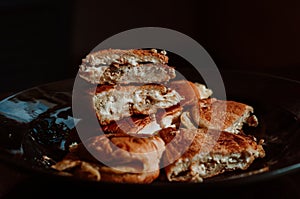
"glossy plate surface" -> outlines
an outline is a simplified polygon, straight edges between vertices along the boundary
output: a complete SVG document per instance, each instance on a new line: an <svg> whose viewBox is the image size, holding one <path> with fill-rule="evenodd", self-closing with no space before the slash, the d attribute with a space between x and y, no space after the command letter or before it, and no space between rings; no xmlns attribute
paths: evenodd
<svg viewBox="0 0 300 199"><path fill-rule="evenodd" d="M291 172L300 169L300 102L298 94L300 91L300 85L298 82L263 74L250 73L238 71L227 71L221 73L225 84L227 99L242 102L248 104L254 107L255 114L259 120L259 126L255 128L245 128L246 133L251 134L259 139L263 138L265 142L266 157L262 159L258 159L245 171L240 171L228 172L205 180L196 186L215 185L229 183L255 182ZM75 130L75 123L72 114L72 92L74 79L66 80L38 86L18 93L5 99L0 102L0 158L7 163L20 168L24 168L27 172L41 173L59 178L67 178L76 181L80 183L82 180L59 175L48 167L55 161L61 159L66 153L65 145L71 132ZM149 186L186 186L186 183L169 183L158 181ZM108 183L96 182L90 182L103 185Z"/></svg>

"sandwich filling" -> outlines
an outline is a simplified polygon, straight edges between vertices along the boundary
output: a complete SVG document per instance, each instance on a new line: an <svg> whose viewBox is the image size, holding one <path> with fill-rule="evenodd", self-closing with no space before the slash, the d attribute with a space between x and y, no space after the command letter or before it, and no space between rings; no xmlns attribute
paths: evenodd
<svg viewBox="0 0 300 199"><path fill-rule="evenodd" d="M175 105L179 103L183 98L174 90L169 89L163 85L159 85L149 84L151 85L135 86L124 86L111 88L105 91L100 92L96 93L93 97L93 102L97 117L99 118L100 124L108 124L112 121L120 120L121 118L128 117L135 114L138 115L149 115L157 112L158 109L165 109Z"/></svg>

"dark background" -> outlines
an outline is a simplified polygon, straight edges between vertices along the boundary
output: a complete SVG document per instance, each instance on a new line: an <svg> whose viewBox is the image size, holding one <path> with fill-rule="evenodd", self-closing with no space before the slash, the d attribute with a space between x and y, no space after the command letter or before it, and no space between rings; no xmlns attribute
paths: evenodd
<svg viewBox="0 0 300 199"><path fill-rule="evenodd" d="M1 24L0 39L0 92L10 92L19 91L39 84L68 78L72 78L76 75L81 59L102 41L109 37L122 31L134 28L150 26L169 28L179 31L191 37L197 41L206 49L220 69L234 69L254 71L279 75L299 80L300 52L300 11L300 1L296 0L278 1L271 0L251 1L172 1L168 0L162 1L110 1L88 0L62 1L54 0L50 1L24 0L1 0L0 5L0 20Z"/></svg>
<svg viewBox="0 0 300 199"><path fill-rule="evenodd" d="M1 0L0 8L0 93L10 94L41 84L75 77L82 58L102 41L115 34L129 29L149 26L169 28L182 32L199 42L208 52L221 70L243 70L271 74L300 81L300 0L267 0L245 1L238 0L218 1L200 1L192 0L172 1L168 0L162 1L122 1L78 0L70 1L46 0L42 1L34 0ZM299 172L273 180L249 187L243 187L237 195L249 198L256 196L286 198L299 198L300 194L298 189L300 176ZM48 186L47 181L42 182L38 189L39 179L25 180L14 190L19 190L21 195ZM3 172L7 173L8 182L6 187L1 185L0 190L18 184L18 178L23 179L23 174L3 168ZM228 187L228 190L220 192L221 196L232 197L238 190ZM51 192L49 198L56 198L56 192ZM204 193L208 195L213 192L217 190L209 190ZM19 195L18 191L12 191L12 196ZM41 192L48 189L41 189ZM62 192L65 187L61 187Z"/></svg>

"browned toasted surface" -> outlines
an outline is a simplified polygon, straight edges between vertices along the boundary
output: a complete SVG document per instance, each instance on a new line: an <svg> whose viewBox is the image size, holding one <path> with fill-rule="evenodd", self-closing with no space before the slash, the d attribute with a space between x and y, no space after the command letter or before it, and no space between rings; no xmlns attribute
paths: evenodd
<svg viewBox="0 0 300 199"><path fill-rule="evenodd" d="M96 86L94 91L93 91L94 93L93 94L104 92L106 92L117 87L116 85L108 85L104 84L100 84Z"/></svg>
<svg viewBox="0 0 300 199"><path fill-rule="evenodd" d="M132 135L121 133L117 133L119 134L105 134L98 136L91 137L84 141L85 146L89 149L101 152L103 150L105 150L105 154L111 158L114 154L109 152L115 152L115 147L116 145L118 149L126 150L124 151L138 153L151 152L155 151L156 152L160 152L165 149L164 148L164 143L162 139L158 136L156 135L148 136L150 135Z"/></svg>
<svg viewBox="0 0 300 199"><path fill-rule="evenodd" d="M248 118L253 111L252 107L246 104L234 101L219 100L215 98L206 99L200 100L198 104L193 107L191 111L192 112L192 116L194 120L200 127L204 127L221 130L226 130L230 128L239 130L241 129L243 123L246 123ZM234 126L236 124L236 129ZM237 124L242 124L238 125Z"/></svg>
<svg viewBox="0 0 300 199"><path fill-rule="evenodd" d="M157 179L162 171L166 180L173 181L188 181L199 182L206 178L237 169L246 170L256 158L261 158L266 155L261 141L257 142L255 137L244 134L241 130L244 123L256 127L258 122L252 107L246 104L233 101L228 101L211 98L213 92L203 84L186 80L175 80L176 75L175 67L168 65L169 59L165 51L138 49L105 49L90 53L83 59L79 69L79 76L85 80L88 88L83 94L88 93L90 107L98 119L104 134L90 137L82 142L73 134L68 143L72 142L69 152L62 161L57 162L52 168L69 175L100 181L123 183L150 183ZM73 146L73 141L80 143Z"/></svg>
<svg viewBox="0 0 300 199"><path fill-rule="evenodd" d="M130 53L137 55L135 56L144 57L153 56L158 58L163 63L168 63L168 58L169 60L168 56L165 56L167 55L161 52L157 52L159 51L154 49L153 50L149 50L137 49L133 49L131 53L130 51L127 53L132 54Z"/></svg>
<svg viewBox="0 0 300 199"><path fill-rule="evenodd" d="M127 117L122 119L118 121L114 121L107 125L101 125L102 129L105 133L126 133L133 134L137 133L146 126L151 123L153 119L148 115L134 115L136 116Z"/></svg>
<svg viewBox="0 0 300 199"><path fill-rule="evenodd" d="M172 131L171 129L162 131L160 133L161 138L166 142L166 149L164 157L164 162L171 162L165 168L167 176L170 181L187 181L200 180L203 178L211 177L223 172L238 169L247 169L256 158L261 158L265 156L265 152L261 144L256 142L253 137L241 133L239 134L234 134L226 132L202 128L203 129L183 129ZM237 158L234 163L230 163L230 158ZM203 169L198 170L197 167ZM179 158L177 157L180 152Z"/></svg>
<svg viewBox="0 0 300 199"><path fill-rule="evenodd" d="M103 162L109 166L121 169L124 172L140 173L145 172L151 172L159 168L159 162L165 146L163 140L159 137L155 135L150 136L148 135L136 135L132 136L127 134L104 134L104 135L92 137L86 140L83 144L84 148L79 148L78 153L79 157L86 160L93 161L97 160ZM88 151L93 156L87 154L87 150Z"/></svg>
<svg viewBox="0 0 300 199"><path fill-rule="evenodd" d="M54 169L60 172L61 175L69 176L73 176L79 178L90 180L101 181L105 182L126 183L132 183L147 184L152 182L159 177L160 173L160 169L157 169L151 172L132 172L134 173L129 172L119 171L115 169L93 161L86 161L79 157L77 152L71 152L65 156L62 160L51 166Z"/></svg>
<svg viewBox="0 0 300 199"><path fill-rule="evenodd" d="M133 136L128 134L119 133L115 134L105 134L98 136L91 137L77 145L74 149L69 152L63 159L51 167L61 172L65 172L74 176L93 180L115 182L138 183L149 183L156 179L159 175L159 164L165 146L163 141L158 135L152 136L147 135Z"/></svg>
<svg viewBox="0 0 300 199"><path fill-rule="evenodd" d="M240 153L246 150L254 150L259 152L261 157L265 155L264 151L261 145L258 144L252 136L243 134L244 133L237 134L233 134L228 132L202 128L197 130L189 129L182 129L179 131L177 131L175 135L179 135L184 137L181 139L190 139L194 137L193 141L190 146L187 152L183 154L182 158L191 158L195 155L201 151L203 153L217 153L223 155L234 153ZM163 140L171 140L170 136L175 137L173 133L169 133L166 138L163 134L160 134Z"/></svg>
<svg viewBox="0 0 300 199"><path fill-rule="evenodd" d="M154 49L153 50L139 49L103 49L105 50L101 50L94 52L93 52L87 55L83 62L85 62L93 64L95 59L104 59L103 63L109 65L113 63L124 64L128 63L128 58L132 59L139 60L139 62L147 62L154 61L154 60L161 63L168 63L168 56ZM109 61L114 60L114 63Z"/></svg>

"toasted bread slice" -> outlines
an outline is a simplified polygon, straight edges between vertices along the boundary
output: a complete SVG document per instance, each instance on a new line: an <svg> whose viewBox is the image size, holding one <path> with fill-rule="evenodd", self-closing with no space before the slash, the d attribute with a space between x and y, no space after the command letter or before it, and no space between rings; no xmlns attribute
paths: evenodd
<svg viewBox="0 0 300 199"><path fill-rule="evenodd" d="M167 66L168 58L165 51L157 52L156 48L152 50L134 49L123 50L121 49L109 49L107 50L102 50L88 54L85 59L83 59L81 64L79 68L79 76L89 82L93 84L115 84L120 83L124 84L135 83L159 83L168 81L176 76L174 67Z"/></svg>
<svg viewBox="0 0 300 199"><path fill-rule="evenodd" d="M258 126L258 120L253 113L254 111L253 107L246 104L234 101L219 100L215 98L206 99L200 100L198 104L193 106L191 110L193 120L199 127L203 127L213 129L221 130L233 133L238 133L242 128L244 124L248 124L250 126Z"/></svg>
<svg viewBox="0 0 300 199"><path fill-rule="evenodd" d="M102 85L98 87L96 92L93 97L93 103L96 114L99 120L100 124L106 125L113 121L117 121L123 118L128 117L134 115L150 115L157 112L158 109L165 109L175 105L179 103L183 98L174 90L172 90L160 84L145 84L147 85L135 86L108 86Z"/></svg>
<svg viewBox="0 0 300 199"><path fill-rule="evenodd" d="M150 137L142 136L139 137L121 133L117 133L113 134L105 134L98 136L91 137L79 144L66 155L64 159L51 166L54 169L76 177L99 181L126 183L141 183L143 184L150 183L158 177L160 173L160 160L165 148L164 142L160 137L155 135Z"/></svg>
<svg viewBox="0 0 300 199"><path fill-rule="evenodd" d="M262 141L256 142L255 138L242 133L238 134L234 134L227 132L203 128L201 129L184 129L169 131L165 129L160 132L159 134L166 144L166 149L163 158L164 163L169 162L169 164L164 168L168 181L201 182L206 178L212 177L227 171L240 170L246 170L252 164L255 159L265 157L265 152L262 145ZM186 149L182 155L178 158L175 156L184 148Z"/></svg>

